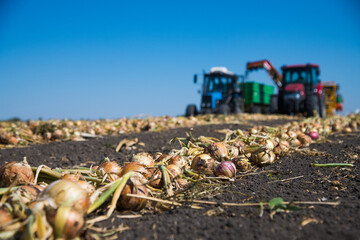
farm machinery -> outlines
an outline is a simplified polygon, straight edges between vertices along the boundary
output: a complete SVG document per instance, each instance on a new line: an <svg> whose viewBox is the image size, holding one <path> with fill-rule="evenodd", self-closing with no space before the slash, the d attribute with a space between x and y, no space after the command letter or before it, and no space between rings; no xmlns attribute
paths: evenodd
<svg viewBox="0 0 360 240"><path fill-rule="evenodd" d="M187 106L185 115L190 116L198 114L216 113L220 114L239 113L245 112L256 113L303 114L306 116L312 116L317 113L322 117L333 114L337 111L342 111L342 102L341 95L337 94L339 86L332 82L328 82L322 83L319 78L320 72L318 64L285 65L281 67L282 74L267 60L247 62L245 76L237 75L229 71L224 67L212 67L209 73L204 73L204 79L202 88L201 106L199 112L194 103ZM269 85L245 81L251 72L260 69L265 69L278 88L278 94L274 94L274 87ZM194 75L194 83L197 83L197 75Z"/></svg>
<svg viewBox="0 0 360 240"><path fill-rule="evenodd" d="M319 78L320 73L319 66L315 64L286 65L282 67L282 74L279 73L268 60L260 60L262 61L248 62L247 65L247 72L259 69L265 69L278 87L278 95L272 95L272 102L274 107L274 111L283 114L293 114L302 113L307 116L313 116L316 111L321 117L325 117L327 112L326 97L323 85Z"/></svg>
<svg viewBox="0 0 360 240"><path fill-rule="evenodd" d="M244 75L237 75L229 71L224 67L212 67L210 72L204 73L203 78L201 102L199 111L194 103L187 106L185 114L187 116L192 116L198 114L206 114L210 113L225 114L235 113L236 114L244 112L260 113L261 112L268 113L269 111L270 97L274 91L274 87L267 85L254 82L244 82ZM197 74L194 77L194 83L197 83Z"/></svg>

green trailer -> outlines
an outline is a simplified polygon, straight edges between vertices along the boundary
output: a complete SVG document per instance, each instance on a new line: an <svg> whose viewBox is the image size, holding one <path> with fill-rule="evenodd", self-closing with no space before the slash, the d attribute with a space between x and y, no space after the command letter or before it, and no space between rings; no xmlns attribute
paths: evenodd
<svg viewBox="0 0 360 240"><path fill-rule="evenodd" d="M241 87L243 94L243 96L245 112L256 113L270 113L270 109L271 97L274 93L274 86L264 84L256 82L243 82L245 83L241 83Z"/></svg>

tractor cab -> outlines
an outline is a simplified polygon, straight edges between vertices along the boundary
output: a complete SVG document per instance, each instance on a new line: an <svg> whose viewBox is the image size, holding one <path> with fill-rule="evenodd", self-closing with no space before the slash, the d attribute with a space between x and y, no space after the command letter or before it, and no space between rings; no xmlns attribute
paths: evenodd
<svg viewBox="0 0 360 240"><path fill-rule="evenodd" d="M305 65L299 65L283 66L282 69L283 72L282 77L282 86L279 92L279 100L281 99L282 106L278 106L280 107L282 113L288 113L307 112L308 117L309 116L313 115L314 110L324 116L325 107L321 105L323 105L323 100L322 87L321 83L319 79L319 66L315 64L307 64Z"/></svg>
<svg viewBox="0 0 360 240"><path fill-rule="evenodd" d="M224 67L213 67L209 72L204 74L203 91L201 102L200 112L204 114L209 113L217 112L226 113L234 112L233 110L232 101L236 98L240 98L240 90L237 83L239 77L233 73L229 71Z"/></svg>
<svg viewBox="0 0 360 240"><path fill-rule="evenodd" d="M195 105L191 104L187 106L185 116L192 116L198 114L220 113L221 114L238 113L242 113L242 100L240 94L240 87L238 83L239 76L229 71L228 71L226 67L211 67L210 72L204 73L203 78L202 93L200 109L200 112L198 112ZM194 76L194 83L198 82L197 81L197 75Z"/></svg>

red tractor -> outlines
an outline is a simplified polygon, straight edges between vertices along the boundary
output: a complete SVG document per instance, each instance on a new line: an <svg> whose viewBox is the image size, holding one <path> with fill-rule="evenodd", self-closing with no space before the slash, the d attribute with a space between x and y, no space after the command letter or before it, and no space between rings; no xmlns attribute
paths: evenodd
<svg viewBox="0 0 360 240"><path fill-rule="evenodd" d="M321 117L325 117L326 115L325 94L319 76L320 73L318 64L287 65L282 67L282 75L278 72L268 60L261 60L263 61L249 62L247 64L247 72L261 68L267 70L267 71L279 89L278 95L272 96L272 105L273 112L276 112L284 114L291 114L302 113L307 116L313 116L316 111Z"/></svg>

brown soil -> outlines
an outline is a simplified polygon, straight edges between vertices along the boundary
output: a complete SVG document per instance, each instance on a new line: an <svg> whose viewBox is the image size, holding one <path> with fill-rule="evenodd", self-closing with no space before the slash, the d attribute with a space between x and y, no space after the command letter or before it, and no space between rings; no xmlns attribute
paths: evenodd
<svg viewBox="0 0 360 240"><path fill-rule="evenodd" d="M117 239L328 239L360 239L360 178L359 174L360 134L359 132L348 134L336 134L329 137L327 141L310 145L311 153L304 151L300 151L284 157L270 166L260 168L252 174L238 173L243 177L238 177L236 181L228 184L211 197L207 197L201 200L215 201L217 205L199 204L203 209L193 209L190 204L180 207L175 207L169 211L147 210L139 218L125 219L117 216L123 214L127 215L138 213L117 212L108 220L96 223L95 227L115 228L122 224L130 228L115 235ZM6 149L0 150L0 162L1 166L5 161L21 161L25 156L31 166L47 165L51 167L72 167L76 165L86 165L95 164L105 156L120 163L128 161L135 152L146 151L150 153L165 152L172 148L178 148L177 144L171 147L167 143L174 137L184 137L190 128L179 128L162 132L140 133L92 139L82 142L57 142L20 148ZM222 203L226 202L237 203L253 202L252 203L266 202L276 197L281 197L286 201L341 202L338 206L311 204L302 204L300 210L276 213L271 220L269 207L265 206L261 217L259 207L225 207ZM193 127L193 135L213 136L221 139L224 135L215 131L223 128L236 129L246 129L249 125L224 124ZM139 146L135 149L115 152L115 147L122 139L135 137L145 143L145 147ZM353 163L355 167L341 167L323 168L310 166L312 162L325 163ZM267 125L277 125L281 122L267 123ZM90 235L85 232L85 237ZM93 214L88 218L94 218Z"/></svg>

